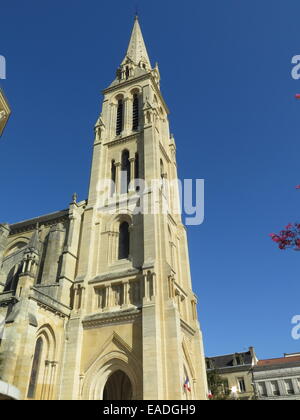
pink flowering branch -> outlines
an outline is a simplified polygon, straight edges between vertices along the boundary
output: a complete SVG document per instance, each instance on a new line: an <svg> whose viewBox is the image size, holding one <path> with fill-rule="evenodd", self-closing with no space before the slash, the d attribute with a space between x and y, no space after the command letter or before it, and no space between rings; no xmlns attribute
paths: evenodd
<svg viewBox="0 0 300 420"><path fill-rule="evenodd" d="M292 224L293 223L289 223L279 234L272 233L269 235L273 241L277 243L279 248L279 249L284 250L289 248L293 248L295 250L300 251L300 224L296 223ZM300 190L300 184L295 187L298 190ZM300 99L300 94L299 97Z"/></svg>
<svg viewBox="0 0 300 420"><path fill-rule="evenodd" d="M290 223L279 234L272 233L269 235L274 242L278 244L279 249L284 250L290 248L300 251L300 224L296 223L292 224Z"/></svg>

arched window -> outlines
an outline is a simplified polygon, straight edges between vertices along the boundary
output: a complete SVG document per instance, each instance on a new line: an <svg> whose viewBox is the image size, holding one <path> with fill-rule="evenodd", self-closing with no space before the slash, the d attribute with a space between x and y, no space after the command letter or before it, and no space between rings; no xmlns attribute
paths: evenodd
<svg viewBox="0 0 300 420"><path fill-rule="evenodd" d="M139 164L140 166L139 159L139 155L137 152L135 155L135 167L134 165L135 172L134 176L135 180L135 189L136 191L140 191L139 178L140 180L140 173Z"/></svg>
<svg viewBox="0 0 300 420"><path fill-rule="evenodd" d="M12 254L21 250L26 247L27 243L22 241L19 242L15 244L6 251L4 255L6 257Z"/></svg>
<svg viewBox="0 0 300 420"><path fill-rule="evenodd" d="M122 159L121 172L122 170L121 179L121 194L127 194L130 181L131 174L130 171L129 150L124 150L122 154Z"/></svg>
<svg viewBox="0 0 300 420"><path fill-rule="evenodd" d="M139 103L138 94L134 94L133 97L133 131L137 131L138 130L139 120Z"/></svg>
<svg viewBox="0 0 300 420"><path fill-rule="evenodd" d="M116 171L115 160L112 160L111 165L111 177L112 183L111 190L111 194L112 196L115 192L116 175Z"/></svg>
<svg viewBox="0 0 300 420"><path fill-rule="evenodd" d="M123 129L123 101L124 100L120 99L118 101L117 113L116 128L116 135L120 135L122 133Z"/></svg>
<svg viewBox="0 0 300 420"><path fill-rule="evenodd" d="M4 289L4 292L12 291L14 295L15 293L18 285L19 275L20 275L22 270L22 265L20 264L18 264L11 268L11 269L8 274L6 282Z"/></svg>
<svg viewBox="0 0 300 420"><path fill-rule="evenodd" d="M38 380L39 371L41 362L41 359L43 347L43 341L41 337L39 337L36 343L31 372L30 380L27 397L29 398L33 398L35 397L35 393Z"/></svg>
<svg viewBox="0 0 300 420"><path fill-rule="evenodd" d="M140 178L139 173L139 155L137 152L135 155L135 180L138 180Z"/></svg>
<svg viewBox="0 0 300 420"><path fill-rule="evenodd" d="M160 159L160 174L162 180L164 177L164 165L162 159Z"/></svg>
<svg viewBox="0 0 300 420"><path fill-rule="evenodd" d="M128 259L129 255L130 244L129 225L127 222L123 222L120 226L119 231L119 260L124 259Z"/></svg>

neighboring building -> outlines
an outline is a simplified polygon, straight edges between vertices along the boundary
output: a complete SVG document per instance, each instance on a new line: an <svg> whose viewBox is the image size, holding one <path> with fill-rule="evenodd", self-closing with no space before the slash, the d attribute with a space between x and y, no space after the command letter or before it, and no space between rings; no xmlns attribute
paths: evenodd
<svg viewBox="0 0 300 420"><path fill-rule="evenodd" d="M248 400L254 398L254 391L252 377L252 367L257 364L257 359L254 348L250 347L248 352L237 353L213 357L206 358L206 363L207 373L214 372L219 375L223 380L223 393L231 396L232 398Z"/></svg>
<svg viewBox="0 0 300 420"><path fill-rule="evenodd" d="M253 370L253 379L257 398L261 400L300 400L300 354L286 354L283 358L260 360Z"/></svg>
<svg viewBox="0 0 300 420"><path fill-rule="evenodd" d="M3 92L0 87L0 136L1 136L3 132L7 122L10 115L11 111L6 98L5 97Z"/></svg>
<svg viewBox="0 0 300 420"><path fill-rule="evenodd" d="M104 92L103 108L95 127L95 140L88 199L78 202L75 194L68 209L10 225L0 225L0 316L5 316L5 328L0 350L4 355L3 379L19 388L23 399L59 399L122 400L141 399L156 400L207 399L207 385L201 332L196 311L197 299L192 290L186 232L175 206L179 196L178 188L166 189L164 179L177 180L176 148L174 138L170 135L168 117L169 112L160 91L160 75L157 65L152 69L139 24L136 17L127 53L117 72L117 77ZM138 177L146 181L159 180L157 189L143 189L134 182ZM136 210L148 202L150 206L159 205L157 213L141 214ZM115 181L115 188L103 183L104 178ZM184 384L188 379L192 392L185 391ZM164 205L169 212L160 211Z"/></svg>

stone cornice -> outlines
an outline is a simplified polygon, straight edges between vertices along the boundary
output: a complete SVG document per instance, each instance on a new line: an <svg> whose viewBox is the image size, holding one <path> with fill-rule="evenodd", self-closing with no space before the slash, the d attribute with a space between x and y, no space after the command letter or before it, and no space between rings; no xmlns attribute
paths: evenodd
<svg viewBox="0 0 300 420"><path fill-rule="evenodd" d="M70 315L71 309L65 305L59 302L53 298L45 294L33 287L31 290L32 290L32 295L28 298L37 302L38 305L55 314L64 317L69 317Z"/></svg>
<svg viewBox="0 0 300 420"><path fill-rule="evenodd" d="M84 329L90 329L105 325L118 324L126 324L134 321L141 317L141 311L136 309L132 310L120 311L115 312L105 313L101 313L94 315L85 317L82 322Z"/></svg>
<svg viewBox="0 0 300 420"><path fill-rule="evenodd" d="M128 135L129 136L120 137L113 139L115 140L109 141L108 141L102 145L107 145L108 147L109 148L119 144L126 143L130 141L138 141L138 136L140 133L141 132L136 133Z"/></svg>
<svg viewBox="0 0 300 420"><path fill-rule="evenodd" d="M187 322L182 319L180 320L181 326L181 328L189 334L193 336L196 334L196 330L190 326Z"/></svg>
<svg viewBox="0 0 300 420"><path fill-rule="evenodd" d="M141 274L141 270L137 269L128 269L130 270L126 270L119 272L111 272L105 273L94 278L87 283L89 284L93 284L101 282L114 280L117 279L135 276Z"/></svg>
<svg viewBox="0 0 300 420"><path fill-rule="evenodd" d="M167 106L165 101L162 96L161 92L157 85L156 81L151 73L146 74L135 78L131 78L125 81L123 81L116 85L112 86L109 87L102 91L103 95L119 90L125 87L127 87L133 84L136 84L144 80L150 79L156 92L156 93L159 97L164 107L167 114L171 114L170 113L168 106Z"/></svg>
<svg viewBox="0 0 300 420"><path fill-rule="evenodd" d="M208 369L207 368L207 372L210 372L216 370L221 374L228 374L236 372L243 372L250 373L251 369L252 369L252 365L248 364L244 364L244 365L231 366L218 368Z"/></svg>
<svg viewBox="0 0 300 420"><path fill-rule="evenodd" d="M284 365L280 365L260 366L254 366L253 370L255 375L256 376L260 378L267 377L265 378L282 377L292 375L300 375L300 362L291 362L293 363L288 363Z"/></svg>
<svg viewBox="0 0 300 420"><path fill-rule="evenodd" d="M26 232L31 232L29 231L35 230L37 223L44 226L49 226L69 220L69 210L64 210L62 211L43 216L38 217L10 225L10 236Z"/></svg>

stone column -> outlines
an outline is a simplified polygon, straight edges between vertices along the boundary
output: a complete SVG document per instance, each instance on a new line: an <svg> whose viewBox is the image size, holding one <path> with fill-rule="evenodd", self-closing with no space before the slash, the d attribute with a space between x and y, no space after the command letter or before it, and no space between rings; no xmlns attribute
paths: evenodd
<svg viewBox="0 0 300 420"><path fill-rule="evenodd" d="M105 295L106 301L105 310L108 311L110 307L111 303L111 287L112 286L108 285L106 287Z"/></svg>
<svg viewBox="0 0 300 420"><path fill-rule="evenodd" d="M116 120L117 108L117 104L113 103L111 103L110 106L110 125L109 130L110 134L110 138L114 138L116 135Z"/></svg>
<svg viewBox="0 0 300 420"><path fill-rule="evenodd" d="M121 189L121 164L120 162L116 162L115 164L116 170L116 183L115 190L117 195L120 195Z"/></svg>
<svg viewBox="0 0 300 420"><path fill-rule="evenodd" d="M124 100L124 133L125 135L129 135L131 133L132 129L132 98L129 97Z"/></svg>
<svg viewBox="0 0 300 420"><path fill-rule="evenodd" d="M135 158L133 157L129 159L130 165L130 187L129 192L135 192L135 181L134 183L135 177Z"/></svg>
<svg viewBox="0 0 300 420"><path fill-rule="evenodd" d="M151 285L150 288L150 297L151 301L155 300L157 286L156 283L156 273L152 273L151 279L152 285L152 291L151 289Z"/></svg>
<svg viewBox="0 0 300 420"><path fill-rule="evenodd" d="M143 288L143 297L145 302L147 302L149 299L149 295L148 278L148 273L143 275L143 282L142 280Z"/></svg>
<svg viewBox="0 0 300 420"><path fill-rule="evenodd" d="M124 306L128 307L129 303L130 303L129 300L129 281L125 281L123 284L124 292Z"/></svg>

